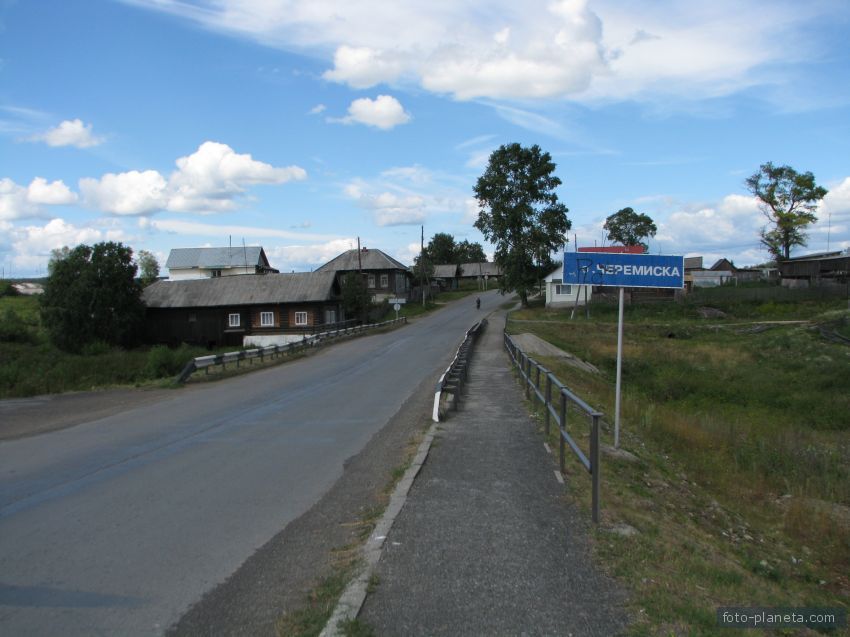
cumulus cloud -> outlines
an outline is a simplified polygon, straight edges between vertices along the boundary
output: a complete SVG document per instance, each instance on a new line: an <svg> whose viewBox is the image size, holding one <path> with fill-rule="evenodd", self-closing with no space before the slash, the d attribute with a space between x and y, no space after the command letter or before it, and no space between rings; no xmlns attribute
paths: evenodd
<svg viewBox="0 0 850 637"><path fill-rule="evenodd" d="M831 188L822 201L818 212L821 222L825 218L831 215L832 219L846 219L850 220L850 177L843 179L838 186Z"/></svg>
<svg viewBox="0 0 850 637"><path fill-rule="evenodd" d="M106 230L85 226L77 226L61 218L53 218L44 225L32 225L6 228L11 239L12 261L17 269L22 270L38 271L45 266L50 257L51 250L67 246L75 246L81 244L91 244L106 240L121 241L126 239L119 229Z"/></svg>
<svg viewBox="0 0 850 637"><path fill-rule="evenodd" d="M389 130L399 125L407 123L411 118L397 99L388 95L379 95L376 99L362 98L354 100L348 108L348 116L341 118L330 118L328 121L347 124L363 124L385 130Z"/></svg>
<svg viewBox="0 0 850 637"><path fill-rule="evenodd" d="M327 262L342 253L356 247L356 238L340 238L320 243L277 246L266 249L267 256L272 263L283 272L293 270L300 271L313 269Z"/></svg>
<svg viewBox="0 0 850 637"><path fill-rule="evenodd" d="M810 22L834 11L830 3L801 4L787 0L774 1L769 12L756 0L717 0L709 5L678 0L658 3L620 3L603 0L531 0L519 6L511 0L476 0L454 3L420 3L412 1L339 3L332 0L298 0L276 4L263 0L134 0L135 4L178 15L215 31L249 38L268 46L323 55L333 52L324 78L361 89L383 84L413 83L456 99L488 98L517 100L563 98L585 101L666 98L672 95L689 100L699 97L726 95L760 84L794 81L794 64L810 61L825 44L811 39L806 32ZM768 75L762 71L769 64L774 72Z"/></svg>
<svg viewBox="0 0 850 637"><path fill-rule="evenodd" d="M156 170L133 171L117 174L108 173L99 179L85 178L80 180L80 189L86 204L101 211L122 215L145 215L161 210L181 212L219 212L233 210L237 205L236 199L245 192L247 186L258 184L279 184L306 178L306 171L298 166L278 167L253 159L250 154L239 154L226 144L208 141L201 144L196 153L176 159L177 169L167 179Z"/></svg>
<svg viewBox="0 0 850 637"><path fill-rule="evenodd" d="M22 186L7 178L0 179L0 220L9 220L41 216L43 212L43 205L59 205L75 203L77 196L60 180L49 182L41 177L37 177L26 187Z"/></svg>
<svg viewBox="0 0 850 637"><path fill-rule="evenodd" d="M59 125L33 137L33 141L42 141L52 147L73 146L80 148L85 148L95 146L103 143L104 138L92 135L92 124L86 124L80 119L62 121Z"/></svg>

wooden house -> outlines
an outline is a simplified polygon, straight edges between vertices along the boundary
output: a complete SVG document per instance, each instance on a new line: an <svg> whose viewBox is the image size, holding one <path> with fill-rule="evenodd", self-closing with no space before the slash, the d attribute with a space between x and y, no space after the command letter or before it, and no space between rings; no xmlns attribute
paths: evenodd
<svg viewBox="0 0 850 637"><path fill-rule="evenodd" d="M143 290L143 299L146 304L146 331L149 342L171 344L188 343L211 347L230 345L260 346L284 343L303 338L307 334L334 329L343 319L338 283L332 271L308 273L276 274L156 282Z"/></svg>
<svg viewBox="0 0 850 637"><path fill-rule="evenodd" d="M315 272L320 273L331 273L335 275L338 285L344 275L350 272L362 272L367 282L367 288L374 301L380 301L391 298L407 298L410 292L412 275L409 268L395 259L378 249L364 247L359 251L355 249L344 252L318 268Z"/></svg>

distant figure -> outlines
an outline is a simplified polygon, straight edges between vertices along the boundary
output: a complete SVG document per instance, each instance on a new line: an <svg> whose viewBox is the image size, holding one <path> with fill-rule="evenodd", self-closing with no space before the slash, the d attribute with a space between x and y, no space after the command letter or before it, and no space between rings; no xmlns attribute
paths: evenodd
<svg viewBox="0 0 850 637"><path fill-rule="evenodd" d="M481 303L480 298L476 298L476 309L480 309L480 305Z"/></svg>

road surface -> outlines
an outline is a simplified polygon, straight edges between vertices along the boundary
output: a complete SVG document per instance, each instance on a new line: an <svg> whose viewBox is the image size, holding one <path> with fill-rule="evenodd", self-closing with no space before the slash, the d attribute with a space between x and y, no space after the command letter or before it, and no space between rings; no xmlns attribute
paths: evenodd
<svg viewBox="0 0 850 637"><path fill-rule="evenodd" d="M0 635L58 635L161 634L194 602L229 575L279 531L310 508L343 474L344 461L360 451L426 377L438 378L467 328L506 299L493 292L481 295L483 307L477 313L471 296L398 330L342 342L305 359L216 383L189 387L130 410L43 435L0 443Z"/></svg>

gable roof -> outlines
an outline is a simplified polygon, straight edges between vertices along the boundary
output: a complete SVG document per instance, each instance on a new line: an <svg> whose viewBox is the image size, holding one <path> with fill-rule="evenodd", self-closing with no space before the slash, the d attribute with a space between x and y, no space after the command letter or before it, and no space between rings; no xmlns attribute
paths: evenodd
<svg viewBox="0 0 850 637"><path fill-rule="evenodd" d="M348 250L316 269L316 272L358 271L362 266L362 270L378 270L397 269L408 271L408 267L378 249L364 248L360 251L359 258L357 249Z"/></svg>
<svg viewBox="0 0 850 637"><path fill-rule="evenodd" d="M446 264L439 265L435 265L433 275L436 278L455 278L458 274L458 265Z"/></svg>
<svg viewBox="0 0 850 637"><path fill-rule="evenodd" d="M271 268L262 246L239 246L234 247L180 248L172 249L166 263L167 269L181 269L196 268L221 269L234 267L259 266L266 269Z"/></svg>
<svg viewBox="0 0 850 637"><path fill-rule="evenodd" d="M216 307L246 305L310 302L330 300L333 296L334 272L320 273L305 273L252 275L173 281L159 281L143 289L143 300L149 308L160 308Z"/></svg>
<svg viewBox="0 0 850 637"><path fill-rule="evenodd" d="M460 264L460 276L462 277L493 276L497 276L501 275L501 271L497 263L485 262L475 263Z"/></svg>

